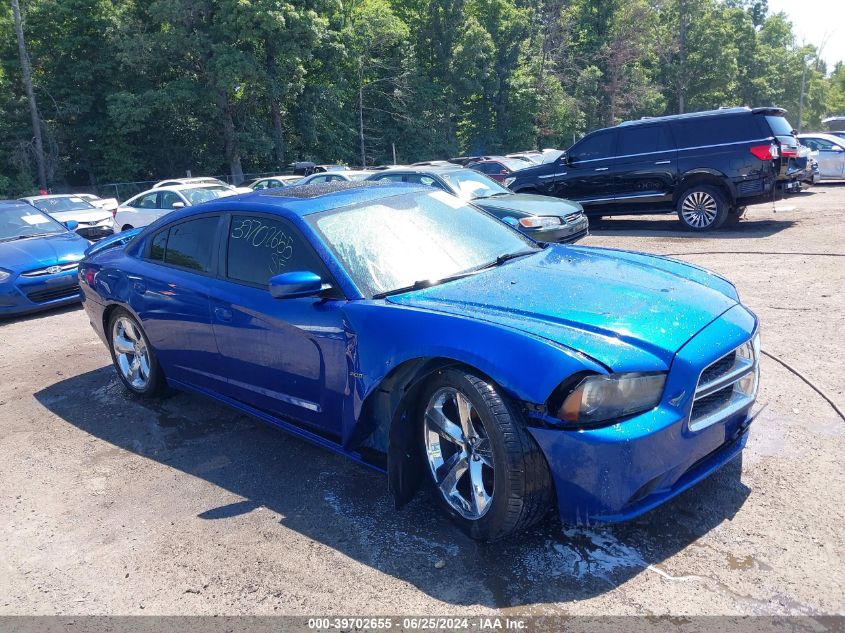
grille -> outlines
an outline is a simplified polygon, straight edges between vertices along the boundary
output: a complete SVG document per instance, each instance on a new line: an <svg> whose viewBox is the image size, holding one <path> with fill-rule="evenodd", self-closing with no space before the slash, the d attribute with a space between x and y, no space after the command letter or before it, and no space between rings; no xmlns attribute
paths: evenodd
<svg viewBox="0 0 845 633"><path fill-rule="evenodd" d="M706 384L718 378L728 372L734 364L736 357L736 349L724 357L718 360L714 363L710 365L703 371L699 380L699 384Z"/></svg>
<svg viewBox="0 0 845 633"><path fill-rule="evenodd" d="M689 423L690 430L698 431L730 416L753 402L756 396L759 373L759 338L755 335L754 339L733 350L709 365L702 371L697 386ZM755 374L750 385L742 380L750 374Z"/></svg>
<svg viewBox="0 0 845 633"><path fill-rule="evenodd" d="M88 240L97 240L109 236L113 234L113 229L106 227L81 227L76 230L77 233Z"/></svg>
<svg viewBox="0 0 845 633"><path fill-rule="evenodd" d="M74 262L74 263L58 265L31 270L20 274L23 277L36 277L50 275L77 269L78 267L78 262Z"/></svg>
<svg viewBox="0 0 845 633"><path fill-rule="evenodd" d="M582 213L579 212L575 213L569 214L564 217L564 219L567 224L570 223L574 222L578 220L582 217Z"/></svg>
<svg viewBox="0 0 845 633"><path fill-rule="evenodd" d="M43 303L64 298L72 297L79 294L79 287L77 283L71 285L37 290L27 293L27 297L34 303Z"/></svg>
<svg viewBox="0 0 845 633"><path fill-rule="evenodd" d="M742 182L737 185L737 190L739 194L747 194L762 193L763 189L763 184L762 180L754 180L752 181L748 181Z"/></svg>

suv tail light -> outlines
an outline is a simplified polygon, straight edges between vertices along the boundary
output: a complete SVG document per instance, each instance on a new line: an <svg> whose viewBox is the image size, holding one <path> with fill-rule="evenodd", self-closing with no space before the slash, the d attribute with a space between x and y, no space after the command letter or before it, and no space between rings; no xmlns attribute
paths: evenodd
<svg viewBox="0 0 845 633"><path fill-rule="evenodd" d="M758 145L750 147L750 151L757 159L764 161L776 159L779 157L780 153L778 146L773 143L765 145Z"/></svg>
<svg viewBox="0 0 845 633"><path fill-rule="evenodd" d="M798 154L797 148L783 146L781 149L781 155L786 158L792 157L796 157Z"/></svg>

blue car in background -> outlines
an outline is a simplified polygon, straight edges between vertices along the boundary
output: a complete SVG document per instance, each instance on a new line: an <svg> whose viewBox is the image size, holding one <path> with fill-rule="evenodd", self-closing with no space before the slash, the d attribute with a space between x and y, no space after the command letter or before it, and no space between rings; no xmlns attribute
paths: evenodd
<svg viewBox="0 0 845 633"><path fill-rule="evenodd" d="M89 242L70 229L29 204L19 201L0 201L0 318L22 314L78 302L80 297L77 275L79 263Z"/></svg>
<svg viewBox="0 0 845 633"><path fill-rule="evenodd" d="M599 248L538 244L504 223L445 192L414 185L343 182L258 192L171 213L122 243L100 246L80 264L83 301L91 323L110 350L120 380L134 394L153 396L166 384L208 396L388 474L388 487L401 507L421 485L432 487L438 504L472 537L487 541L503 538L540 520L554 504L566 522L620 521L635 517L682 492L738 455L745 445L758 385L760 351L757 318L741 304L733 284L703 269L665 258Z"/></svg>

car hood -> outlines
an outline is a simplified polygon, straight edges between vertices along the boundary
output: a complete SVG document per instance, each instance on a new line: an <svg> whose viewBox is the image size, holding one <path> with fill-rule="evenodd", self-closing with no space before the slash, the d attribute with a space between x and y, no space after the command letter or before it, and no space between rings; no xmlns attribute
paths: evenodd
<svg viewBox="0 0 845 633"><path fill-rule="evenodd" d="M678 350L699 331L739 302L730 282L703 270L674 260L620 251L588 247L550 246L537 254L512 261L493 269L438 286L389 297L391 303L414 308L431 310L493 322L543 338L585 354L614 371L666 370Z"/></svg>
<svg viewBox="0 0 845 633"><path fill-rule="evenodd" d="M497 215L502 215L502 212L512 212L518 217L535 215L544 216L565 216L575 212L583 211L581 205L575 202L552 197L533 194L523 194L515 193L487 198L473 199L472 203Z"/></svg>
<svg viewBox="0 0 845 633"><path fill-rule="evenodd" d="M64 263L68 263L81 260L85 250L89 243L75 233L69 232L55 235L4 242L0 242L0 267L14 272L21 272Z"/></svg>
<svg viewBox="0 0 845 633"><path fill-rule="evenodd" d="M71 210L59 212L48 212L48 215L60 222L67 222L72 220L78 222L84 223L99 222L111 218L111 213L105 209L89 209Z"/></svg>

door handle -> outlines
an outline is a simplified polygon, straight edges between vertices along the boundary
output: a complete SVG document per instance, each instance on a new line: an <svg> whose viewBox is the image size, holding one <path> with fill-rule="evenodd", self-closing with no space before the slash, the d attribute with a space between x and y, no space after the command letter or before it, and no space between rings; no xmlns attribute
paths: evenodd
<svg viewBox="0 0 845 633"><path fill-rule="evenodd" d="M606 167L599 167L601 168L596 168L595 171L606 171L610 168Z"/></svg>
<svg viewBox="0 0 845 633"><path fill-rule="evenodd" d="M661 161L656 161L654 164L656 165L660 165L669 164L672 162L669 160L665 160Z"/></svg>
<svg viewBox="0 0 845 633"><path fill-rule="evenodd" d="M221 321L228 322L232 320L233 315L231 310L222 307L218 307L214 309L215 316Z"/></svg>

